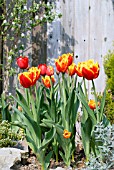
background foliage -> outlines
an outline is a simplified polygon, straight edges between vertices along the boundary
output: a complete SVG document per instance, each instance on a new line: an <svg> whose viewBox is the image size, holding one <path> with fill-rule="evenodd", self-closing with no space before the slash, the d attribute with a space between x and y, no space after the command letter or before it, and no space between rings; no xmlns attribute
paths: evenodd
<svg viewBox="0 0 114 170"><path fill-rule="evenodd" d="M105 109L104 111L111 123L114 124L114 49L113 51L109 51L105 57L104 58L104 68L106 76L107 76L106 81L107 88L106 97Z"/></svg>

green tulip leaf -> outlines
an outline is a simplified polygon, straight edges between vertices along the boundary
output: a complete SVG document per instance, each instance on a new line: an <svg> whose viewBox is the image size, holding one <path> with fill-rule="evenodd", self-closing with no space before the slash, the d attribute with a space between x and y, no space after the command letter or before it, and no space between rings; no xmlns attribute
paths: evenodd
<svg viewBox="0 0 114 170"><path fill-rule="evenodd" d="M101 121L103 118L103 113L105 104L106 94L106 88L105 88L102 98L100 106L100 114L99 112L100 115L99 116Z"/></svg>
<svg viewBox="0 0 114 170"><path fill-rule="evenodd" d="M45 160L45 165L46 169L48 169L50 162L53 152L54 151L51 151L46 155Z"/></svg>
<svg viewBox="0 0 114 170"><path fill-rule="evenodd" d="M45 132L45 136L42 142L42 147L40 148L45 148L48 143L49 145L49 143L54 137L56 133L56 129L52 127L48 132Z"/></svg>

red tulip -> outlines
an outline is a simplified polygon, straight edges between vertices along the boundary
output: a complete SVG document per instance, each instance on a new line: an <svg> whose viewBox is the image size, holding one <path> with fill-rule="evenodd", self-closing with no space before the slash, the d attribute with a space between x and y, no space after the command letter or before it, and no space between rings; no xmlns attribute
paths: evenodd
<svg viewBox="0 0 114 170"><path fill-rule="evenodd" d="M47 66L46 73L46 75L50 76L54 75L54 68L51 66Z"/></svg>
<svg viewBox="0 0 114 170"><path fill-rule="evenodd" d="M42 70L41 71L40 73L42 76L46 75L46 73L47 65L45 64L40 64L38 65L38 69Z"/></svg>
<svg viewBox="0 0 114 170"><path fill-rule="evenodd" d="M20 68L21 69L26 69L28 66L28 57L23 57L21 56L16 59L17 63L17 64Z"/></svg>

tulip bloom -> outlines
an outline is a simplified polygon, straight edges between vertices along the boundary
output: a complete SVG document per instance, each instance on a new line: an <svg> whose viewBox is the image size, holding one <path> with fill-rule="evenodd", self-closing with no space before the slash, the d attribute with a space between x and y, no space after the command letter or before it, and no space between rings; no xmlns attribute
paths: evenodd
<svg viewBox="0 0 114 170"><path fill-rule="evenodd" d="M68 54L64 54L63 53L62 58L67 58L68 60L68 66L70 66L72 64L73 60L73 54L71 53L66 53Z"/></svg>
<svg viewBox="0 0 114 170"><path fill-rule="evenodd" d="M71 137L71 132L68 132L68 130L64 130L63 137L66 138L66 139Z"/></svg>
<svg viewBox="0 0 114 170"><path fill-rule="evenodd" d="M88 103L88 106L91 107L89 108L93 110L96 109L96 104L94 100L90 100Z"/></svg>
<svg viewBox="0 0 114 170"><path fill-rule="evenodd" d="M38 66L38 70L39 68L41 70L40 74L43 76L46 75L47 65L45 64L39 64Z"/></svg>
<svg viewBox="0 0 114 170"><path fill-rule="evenodd" d="M32 72L22 72L24 73L20 73L18 76L19 81L21 85L25 88L28 88L32 86L36 83L36 79L34 73Z"/></svg>
<svg viewBox="0 0 114 170"><path fill-rule="evenodd" d="M54 75L54 68L51 66L47 66L46 73L47 76L51 76Z"/></svg>
<svg viewBox="0 0 114 170"><path fill-rule="evenodd" d="M73 63L68 67L68 73L71 77L72 76L76 73L76 65L77 64Z"/></svg>
<svg viewBox="0 0 114 170"><path fill-rule="evenodd" d="M26 69L28 66L28 57L23 57L21 56L16 59L17 64L20 68L21 69Z"/></svg>
<svg viewBox="0 0 114 170"><path fill-rule="evenodd" d="M61 59L63 60L57 59L56 59L55 63L57 71L60 72L65 73L68 68L68 60L66 59Z"/></svg>
<svg viewBox="0 0 114 170"><path fill-rule="evenodd" d="M41 70L36 67L32 67L27 71L35 73L33 74L34 78L34 79L38 80L40 78L40 74Z"/></svg>
<svg viewBox="0 0 114 170"><path fill-rule="evenodd" d="M51 80L53 84L55 81L54 76L49 77L51 76L44 76L46 77L42 77L42 81L45 86L45 87L50 88L51 86Z"/></svg>
<svg viewBox="0 0 114 170"><path fill-rule="evenodd" d="M79 77L83 77L82 71L83 65L84 67L85 62L79 62L76 68L76 72Z"/></svg>
<svg viewBox="0 0 114 170"><path fill-rule="evenodd" d="M100 68L98 63L96 62L95 64L93 60L89 60L87 61L86 62L82 69L82 73L83 77L87 79L88 80L92 80L97 78L98 77Z"/></svg>

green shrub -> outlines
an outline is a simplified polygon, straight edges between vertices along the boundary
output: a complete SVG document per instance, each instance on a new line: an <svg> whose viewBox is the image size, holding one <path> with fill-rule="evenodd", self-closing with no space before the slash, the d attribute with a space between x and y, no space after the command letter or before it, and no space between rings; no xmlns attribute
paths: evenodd
<svg viewBox="0 0 114 170"><path fill-rule="evenodd" d="M107 55L105 56L104 57L104 70L107 77L106 81L107 89L106 96L106 100L104 112L109 120L110 120L111 124L114 124L114 51L109 51Z"/></svg>
<svg viewBox="0 0 114 170"><path fill-rule="evenodd" d="M19 140L23 138L23 136L22 132L16 133L13 129L12 131L11 125L12 124L5 120L1 123L0 124L0 148L5 147L10 147L14 146L17 142Z"/></svg>

